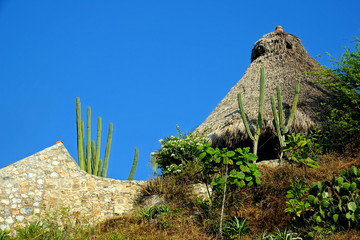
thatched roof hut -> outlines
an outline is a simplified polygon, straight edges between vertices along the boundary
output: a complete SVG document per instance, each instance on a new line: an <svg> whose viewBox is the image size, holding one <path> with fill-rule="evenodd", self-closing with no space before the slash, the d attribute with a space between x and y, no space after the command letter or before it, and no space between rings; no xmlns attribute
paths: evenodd
<svg viewBox="0 0 360 240"><path fill-rule="evenodd" d="M321 86L313 84L303 72L319 69L321 65L309 55L302 45L300 39L293 35L282 31L282 27L278 26L275 31L264 35L261 39L256 42L251 55L251 63L244 75L241 79L230 91L207 118L197 129L201 131L207 129L213 146L233 148L252 145L250 140L247 135L239 111L237 97L238 93L242 93L243 103L246 114L249 121L252 132L256 126L258 116L259 102L260 74L260 68L265 66L265 98L262 134L259 143L259 157L263 159L270 159L276 156L270 153L272 149L276 148L278 142L273 125L273 116L271 108L270 95L276 96L276 85L281 86L284 111L285 124L289 117L294 96L296 83L300 84L300 92L297 109L294 120L292 130L298 132L307 132L314 126L321 123L321 115L317 114L323 110L321 103L328 100L328 93ZM268 156L261 156L263 154Z"/></svg>

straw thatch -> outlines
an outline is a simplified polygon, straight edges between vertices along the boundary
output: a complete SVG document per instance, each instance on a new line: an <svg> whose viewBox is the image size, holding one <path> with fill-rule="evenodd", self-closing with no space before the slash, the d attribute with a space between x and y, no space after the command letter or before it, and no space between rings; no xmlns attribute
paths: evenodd
<svg viewBox="0 0 360 240"><path fill-rule="evenodd" d="M310 57L302 45L300 39L293 35L282 31L282 28L277 28L274 32L264 35L260 40L256 42L251 55L251 63L241 80L236 84L202 124L197 129L201 131L209 128L209 137L213 145L217 147L224 147L233 148L251 144L246 133L239 111L237 97L238 93L242 93L244 108L253 133L257 123L259 104L260 67L265 67L265 97L262 135L260 136L259 149L260 156L262 150L261 148L264 143L270 144L273 149L277 141L275 134L275 130L272 123L273 117L271 108L270 95L276 96L276 85L281 86L282 92L282 99L285 115L285 123L289 119L291 106L293 101L296 83L300 83L300 93L296 112L292 130L299 132L307 132L314 126L320 123L323 116L318 114L323 110L321 103L328 100L329 94L320 86L311 83L304 73L306 71L312 71L321 67L317 61Z"/></svg>

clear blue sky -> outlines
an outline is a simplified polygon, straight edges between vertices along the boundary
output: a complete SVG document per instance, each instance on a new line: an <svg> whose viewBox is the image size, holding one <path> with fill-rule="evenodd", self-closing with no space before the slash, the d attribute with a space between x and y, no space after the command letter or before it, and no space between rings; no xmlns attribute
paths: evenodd
<svg viewBox="0 0 360 240"><path fill-rule="evenodd" d="M202 123L235 83L242 77L250 62L251 49L256 41L279 25L283 26L284 30L299 37L312 58L327 52L338 58L343 52L343 46L350 46L354 36L360 37L360 0L294 1L252 1L209 0L199 1L120 0L98 1L0 0L0 124L1 128L0 141L1 152L0 168L40 151L62 140L72 156L77 160L75 109L75 98L80 96L84 120L87 105L92 107L93 140L95 137L97 116L102 116L103 124L101 158L104 154L109 121L114 123L114 131L109 163L108 178L127 179L132 163L135 146L140 148L140 155L135 180L147 180L152 175L149 162L150 153L160 148L159 139L177 134L176 124L184 131L190 131ZM322 65L329 65L328 57L318 59Z"/></svg>

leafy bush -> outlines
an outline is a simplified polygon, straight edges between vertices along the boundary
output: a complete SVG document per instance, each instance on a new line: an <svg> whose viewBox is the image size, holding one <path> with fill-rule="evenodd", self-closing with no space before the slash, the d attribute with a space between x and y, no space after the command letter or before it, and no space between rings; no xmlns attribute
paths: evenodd
<svg viewBox="0 0 360 240"><path fill-rule="evenodd" d="M260 184L261 182L260 178L261 174L257 169L257 165L251 162L257 161L257 156L254 154L249 152L250 148L239 148L234 151L229 151L225 148L221 149L215 148L217 149L212 148L209 143L198 147L199 152L198 156L201 161L201 166L204 175L207 179L208 183L213 176L216 176L211 182L214 191L219 191L223 190L226 180L232 185L235 185L239 187L249 186ZM230 171L228 176L224 172L224 166L230 166Z"/></svg>
<svg viewBox="0 0 360 240"><path fill-rule="evenodd" d="M309 191L308 201L313 209L311 211L312 215L309 219L309 223L311 223L314 229L321 232L324 229L330 228L332 231L336 231L360 227L360 220L359 216L360 210L360 198L359 194L360 184L360 172L354 165L350 169L341 171L341 176L336 178L334 175L331 181L315 182L312 183L312 187Z"/></svg>
<svg viewBox="0 0 360 240"><path fill-rule="evenodd" d="M306 187L306 181L297 180L291 184L291 189L287 191L287 195L285 196L290 200L285 203L289 206L285 209L285 212L287 212L291 215L293 219L302 220L306 219L305 218L304 214L310 210L310 203L306 201L307 199L309 188Z"/></svg>
<svg viewBox="0 0 360 240"><path fill-rule="evenodd" d="M296 163L298 168L299 167L303 168L304 172L304 178L306 178L306 168L308 167L313 168L317 168L319 167L318 163L309 157L310 152L313 144L312 141L299 133L295 134L296 133L292 133L287 136L288 138L289 139L285 140L286 146L282 147L282 151L288 153L288 156L290 163Z"/></svg>
<svg viewBox="0 0 360 240"><path fill-rule="evenodd" d="M195 157L198 153L197 146L202 146L207 143L207 138L204 133L195 132L186 134L183 134L177 125L178 137L173 136L167 137L163 140L160 140L161 144L161 149L157 152L152 154L152 161L157 163L163 175L172 174L177 174L183 171L186 167L188 163L194 161Z"/></svg>
<svg viewBox="0 0 360 240"><path fill-rule="evenodd" d="M327 107L330 113L327 118L328 118L329 127L324 130L328 132L329 136L340 148L353 139L352 138L358 134L360 130L360 40L355 37L355 50L353 51L349 48L345 46L345 53L340 57L339 62L331 58L333 69L327 68L326 66L324 70L317 72L311 72L310 75L315 76L317 81L327 88L334 95L332 100L324 105Z"/></svg>

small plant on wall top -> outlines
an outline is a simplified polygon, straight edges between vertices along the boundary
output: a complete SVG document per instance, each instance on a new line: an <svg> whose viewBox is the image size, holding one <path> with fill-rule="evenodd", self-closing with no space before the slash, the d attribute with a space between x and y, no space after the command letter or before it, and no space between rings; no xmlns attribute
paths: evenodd
<svg viewBox="0 0 360 240"><path fill-rule="evenodd" d="M87 123L86 144L85 148L84 133L84 122L81 118L81 106L80 99L78 96L76 99L76 113L77 135L78 159L80 168L85 171L96 176L106 177L107 173L108 163L110 152L112 137L113 127L112 123L109 124L109 128L107 141L105 153L104 162L100 159L101 126L101 117L98 117L96 148L95 146L95 142L91 140L91 110L89 106L87 109Z"/></svg>

